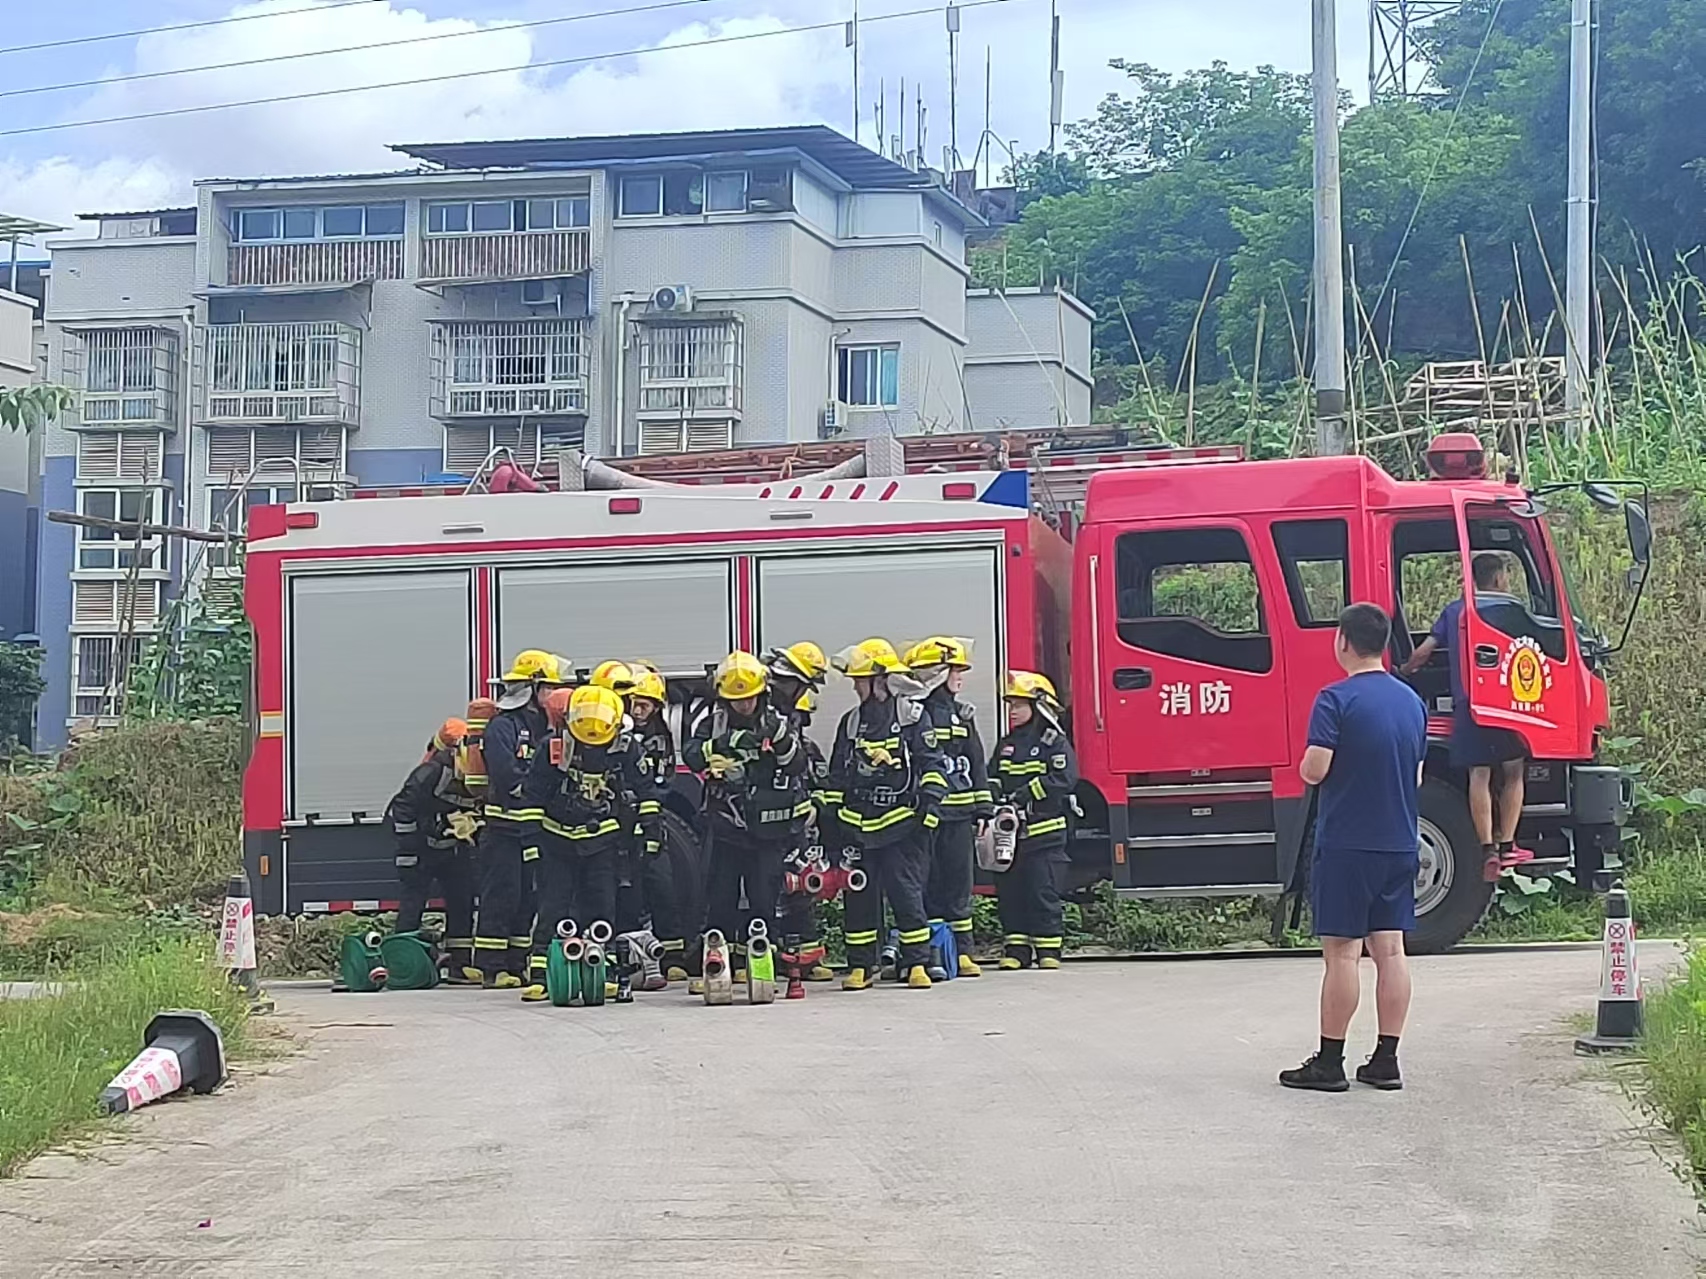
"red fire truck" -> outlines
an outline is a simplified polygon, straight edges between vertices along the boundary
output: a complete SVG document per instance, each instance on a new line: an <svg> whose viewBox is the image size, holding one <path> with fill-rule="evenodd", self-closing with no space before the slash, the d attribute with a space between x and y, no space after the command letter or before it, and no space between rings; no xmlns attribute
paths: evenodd
<svg viewBox="0 0 1706 1279"><path fill-rule="evenodd" d="M1596 762L1609 711L1602 667L1611 648L1572 613L1563 570L1538 496L1484 477L1474 438L1442 436L1428 453L1433 479L1402 483L1361 457L1262 462L1166 453L1004 469L601 491L419 495L261 507L249 513L245 601L256 635L256 742L245 780L245 853L260 909L269 913L382 908L395 893L383 808L437 722L483 691L514 650L542 646L589 667L608 657L648 658L671 677L673 714L702 693L705 670L727 652L812 639L830 651L877 633L902 644L938 632L972 639L977 666L968 691L991 742L999 730L999 673L1008 666L1046 671L1068 697L1084 780L1073 853L1079 886L1110 877L1118 892L1149 896L1281 895L1307 851L1308 791L1297 774L1314 694L1335 677L1334 621L1347 601L1374 600L1394 613L1393 665L1403 662L1449 600L1469 593L1464 673L1475 719L1522 733L1532 751L1523 834L1545 868L1574 864L1584 881L1618 848L1629 795L1620 771ZM1460 775L1443 749L1452 703L1443 655L1415 676L1436 740L1423 789L1416 950L1446 949L1475 925L1490 902ZM702 877L688 777L667 841L675 873L695 898ZM1513 594L1476 597L1468 587L1471 557L1487 550L1508 559ZM845 681L832 681L816 726L827 735L852 697ZM1625 512L1634 558L1644 564L1651 543L1642 506ZM1619 505L1615 492L1591 485L1594 500Z"/></svg>

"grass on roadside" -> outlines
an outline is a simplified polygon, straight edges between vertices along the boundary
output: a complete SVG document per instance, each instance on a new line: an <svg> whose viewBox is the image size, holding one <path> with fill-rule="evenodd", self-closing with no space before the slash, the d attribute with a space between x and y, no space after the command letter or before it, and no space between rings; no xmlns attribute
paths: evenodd
<svg viewBox="0 0 1706 1279"><path fill-rule="evenodd" d="M156 942L126 945L84 965L53 973L53 979L65 983L62 993L41 998L0 1000L0 1176L8 1175L47 1146L90 1128L98 1121L97 1102L100 1092L138 1051L147 1021L164 1008L198 1008L210 1014L223 1030L228 1057L245 1049L246 1002L211 962L207 943L171 938Z"/></svg>
<svg viewBox="0 0 1706 1279"><path fill-rule="evenodd" d="M1643 1082L1638 1088L1639 1099L1681 1140L1688 1164L1687 1172L1697 1195L1706 1200L1706 951L1693 949L1671 982L1648 996L1645 1002Z"/></svg>

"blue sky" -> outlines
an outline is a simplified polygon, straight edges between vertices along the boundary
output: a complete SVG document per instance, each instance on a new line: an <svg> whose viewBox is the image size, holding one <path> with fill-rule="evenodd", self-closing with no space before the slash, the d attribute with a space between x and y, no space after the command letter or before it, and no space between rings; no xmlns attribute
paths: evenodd
<svg viewBox="0 0 1706 1279"><path fill-rule="evenodd" d="M684 0L670 8L529 28L514 24L663 2L657 0L375 0L199 29L45 51L5 52L15 45L246 13L305 9L315 0L154 0L84 0L76 5L13 0L0 27L0 130L479 69L494 73L466 80L161 119L0 138L0 211L64 223L79 212L188 202L194 177L330 172L395 166L386 142L744 126L822 121L852 131L850 60L839 30L786 35L785 28L846 18L853 0ZM1239 68L1268 63L1302 71L1309 62L1309 0L1061 0L1067 119L1085 115L1123 80L1105 64L1119 56L1179 70L1222 59ZM994 64L993 131L1029 150L1044 144L1047 132L1048 0L1010 0L962 12L959 146L969 154L982 128L985 48ZM948 138L948 58L943 18L937 13L864 24L861 89L867 141L878 84L886 82L891 135L903 76L910 100L921 83L928 109L927 152L937 164ZM18 89L474 30L484 32L400 47L17 96ZM1366 9L1362 0L1340 0L1341 72L1347 88L1360 94L1366 73ZM656 52L553 69L511 70L543 61L641 49ZM859 0L863 17L927 7L932 0ZM757 38L693 48L694 41L750 35Z"/></svg>

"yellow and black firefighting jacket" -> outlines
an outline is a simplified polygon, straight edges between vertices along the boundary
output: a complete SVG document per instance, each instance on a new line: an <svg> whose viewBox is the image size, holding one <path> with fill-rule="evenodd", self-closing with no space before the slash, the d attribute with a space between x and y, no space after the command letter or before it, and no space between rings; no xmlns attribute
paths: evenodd
<svg viewBox="0 0 1706 1279"><path fill-rule="evenodd" d="M874 848L894 843L921 827L932 830L939 824L941 806L947 787L940 754L923 729L922 711L916 701L892 697L865 701L842 717L830 757L829 772L823 796L827 811L838 820L844 833L863 847Z"/></svg>
<svg viewBox="0 0 1706 1279"><path fill-rule="evenodd" d="M1080 776L1070 741L1059 727L1042 714L1000 739L988 770L996 802L1012 804L1020 814L1021 824L1017 851L1019 855L1039 855L1054 858L1065 858L1069 835L1069 819L1072 813L1071 796Z"/></svg>
<svg viewBox="0 0 1706 1279"><path fill-rule="evenodd" d="M534 702L521 707L502 711L486 726L483 736L483 753L488 781L486 816L500 826L540 821L543 814L539 799L531 793L533 763L550 735L544 711Z"/></svg>
<svg viewBox="0 0 1706 1279"><path fill-rule="evenodd" d="M941 817L944 822L966 821L991 816L993 811L992 794L987 772L986 753L977 730L972 707L956 698L944 685L937 685L921 703L923 732L941 754L946 793L942 802Z"/></svg>
<svg viewBox="0 0 1706 1279"><path fill-rule="evenodd" d="M721 698L699 712L682 752L686 765L704 778L703 810L712 827L768 841L788 839L812 810L806 784L807 755L792 721L763 700L752 716L740 716ZM733 763L718 776L711 770L715 758Z"/></svg>
<svg viewBox="0 0 1706 1279"><path fill-rule="evenodd" d="M533 760L530 791L541 803L543 831L569 843L575 853L589 855L622 845L636 827L645 828L658 810L658 797L641 768L639 752L627 724L607 746L588 746L565 731L553 733ZM647 819L642 822L641 805L649 801Z"/></svg>
<svg viewBox="0 0 1706 1279"><path fill-rule="evenodd" d="M412 771L386 809L386 819L396 841L396 866L407 869L418 865L422 852L469 850L480 821L481 799L470 792L456 774L454 750L442 749L434 752Z"/></svg>
<svg viewBox="0 0 1706 1279"><path fill-rule="evenodd" d="M643 725L635 724L632 738L638 755L638 767L646 787L638 798L636 820L633 832L635 849L647 853L659 853L662 848L662 827L663 799L673 785L677 769L677 752L672 732L660 707Z"/></svg>

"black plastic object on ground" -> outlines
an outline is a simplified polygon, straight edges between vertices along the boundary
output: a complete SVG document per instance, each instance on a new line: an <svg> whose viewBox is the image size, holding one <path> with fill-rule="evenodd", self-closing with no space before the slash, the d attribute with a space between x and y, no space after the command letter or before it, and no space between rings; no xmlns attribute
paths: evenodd
<svg viewBox="0 0 1706 1279"><path fill-rule="evenodd" d="M222 1038L219 1028L206 1013L196 1010L167 1010L155 1016L145 1030L143 1051L103 1090L99 1102L103 1114L124 1113L184 1089L200 1094L210 1093L227 1078Z"/></svg>
<svg viewBox="0 0 1706 1279"><path fill-rule="evenodd" d="M1577 1037L1576 1051L1583 1055L1634 1050L1642 1032L1642 1006L1635 929L1629 897L1621 882L1614 884L1606 895L1605 920L1602 948L1602 973L1594 1033Z"/></svg>

